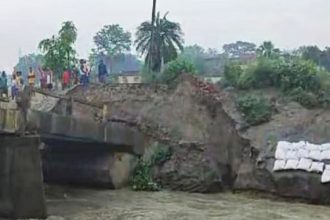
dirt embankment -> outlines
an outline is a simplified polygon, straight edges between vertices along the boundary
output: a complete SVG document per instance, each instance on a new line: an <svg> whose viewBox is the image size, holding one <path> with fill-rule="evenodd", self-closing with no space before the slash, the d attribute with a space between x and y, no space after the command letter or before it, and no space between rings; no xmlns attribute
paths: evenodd
<svg viewBox="0 0 330 220"><path fill-rule="evenodd" d="M328 202L326 196L330 191L330 186L320 184L320 175L296 172L273 173L274 154L276 142L280 140L296 141L303 140L318 143L330 142L330 110L308 110L293 102L285 103L280 100L278 94L273 91L262 91L265 95L275 99L277 112L273 116L271 121L260 126L248 127L235 107L234 99L236 92L232 90L223 90L201 82L194 78L185 77L175 90L169 90L164 87L158 87L143 85L131 87L120 86L114 87L92 87L84 93L79 89L72 91L70 95L95 101L108 102L108 121L121 121L132 125L143 131L150 140L150 147L153 141L158 141L170 145L173 153L171 159L155 169L156 176L163 185L171 189L195 192L216 192L227 188L260 190L274 193L284 196L304 198L318 202ZM76 104L74 108L74 115L78 117L98 117L100 110L86 107Z"/></svg>

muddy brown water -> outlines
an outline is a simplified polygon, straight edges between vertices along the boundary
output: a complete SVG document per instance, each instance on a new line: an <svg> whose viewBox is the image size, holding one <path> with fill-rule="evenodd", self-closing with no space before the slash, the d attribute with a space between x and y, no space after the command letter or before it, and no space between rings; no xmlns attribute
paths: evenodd
<svg viewBox="0 0 330 220"><path fill-rule="evenodd" d="M104 190L78 189L59 187L53 187L47 189L47 201L49 217L48 220L123 220L127 219L140 220L201 220L205 219L238 220L296 220L308 220L312 219L323 220L330 220L330 207L310 205L296 202L277 201L272 199L249 194L234 194L228 193L203 195L205 194L192 194L180 192L172 192L166 191L150 193L146 192L135 192L128 190L120 190L116 191Z"/></svg>

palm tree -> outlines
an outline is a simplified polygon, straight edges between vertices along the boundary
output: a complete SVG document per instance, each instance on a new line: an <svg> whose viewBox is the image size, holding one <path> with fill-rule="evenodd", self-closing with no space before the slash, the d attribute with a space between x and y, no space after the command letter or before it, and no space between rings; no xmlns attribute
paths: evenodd
<svg viewBox="0 0 330 220"><path fill-rule="evenodd" d="M182 38L183 34L181 30L180 24L167 20L167 13L161 18L159 12L155 19L154 24L148 21L142 23L138 28L136 35L136 50L145 56L145 62L148 66L149 70L156 72L160 72L162 65L172 60L177 58L178 54L178 49L183 50L183 40Z"/></svg>
<svg viewBox="0 0 330 220"><path fill-rule="evenodd" d="M264 43L259 47L257 53L258 51L259 55L264 57L271 58L279 54L280 52L281 51L277 48L275 48L274 44L270 41L264 41L266 42L262 42Z"/></svg>
<svg viewBox="0 0 330 220"><path fill-rule="evenodd" d="M156 0L153 0L152 16L152 24L154 24L156 16Z"/></svg>

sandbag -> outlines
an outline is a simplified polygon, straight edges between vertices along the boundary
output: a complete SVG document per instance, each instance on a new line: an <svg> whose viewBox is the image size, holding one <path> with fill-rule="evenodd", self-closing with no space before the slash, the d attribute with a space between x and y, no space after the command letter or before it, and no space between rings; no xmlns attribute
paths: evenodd
<svg viewBox="0 0 330 220"><path fill-rule="evenodd" d="M329 183L330 181L330 166L328 165L326 165L326 167L322 175L321 179L321 183Z"/></svg>
<svg viewBox="0 0 330 220"><path fill-rule="evenodd" d="M308 158L310 153L310 151L306 150L308 149L302 148L300 149L299 149L297 154L299 158Z"/></svg>
<svg viewBox="0 0 330 220"><path fill-rule="evenodd" d="M287 151L285 148L281 147L279 147L278 149L277 147L275 154L275 158L278 160L284 160L286 159L286 155Z"/></svg>
<svg viewBox="0 0 330 220"><path fill-rule="evenodd" d="M320 150L311 150L309 153L309 154L308 158L316 161L322 161L322 155Z"/></svg>
<svg viewBox="0 0 330 220"><path fill-rule="evenodd" d="M330 150L325 150L327 151L321 151L321 159L322 161L326 160L330 160Z"/></svg>
<svg viewBox="0 0 330 220"><path fill-rule="evenodd" d="M295 159L291 159L287 160L285 167L285 170L296 170L299 162L299 160Z"/></svg>
<svg viewBox="0 0 330 220"><path fill-rule="evenodd" d="M293 159L298 160L299 159L298 152L297 150L290 150L288 151L287 151L286 155L286 159Z"/></svg>
<svg viewBox="0 0 330 220"><path fill-rule="evenodd" d="M299 142L290 144L292 145L290 145L290 150L294 150L305 149L306 147L306 142L302 141Z"/></svg>
<svg viewBox="0 0 330 220"><path fill-rule="evenodd" d="M324 171L324 163L320 162L313 162L311 168L310 167L310 172L321 173Z"/></svg>
<svg viewBox="0 0 330 220"><path fill-rule="evenodd" d="M276 160L274 164L273 172L274 170L274 172L279 171L281 171L285 169L286 161L287 160Z"/></svg>
<svg viewBox="0 0 330 220"><path fill-rule="evenodd" d="M307 142L306 145L306 147L305 148L310 151L319 150L321 150L321 147L318 145L312 144Z"/></svg>
<svg viewBox="0 0 330 220"><path fill-rule="evenodd" d="M279 141L277 145L277 149L280 148L286 151L290 148L291 144L291 143L284 141Z"/></svg>
<svg viewBox="0 0 330 220"><path fill-rule="evenodd" d="M313 161L309 159L303 158L301 160L300 158L297 168L299 170L301 170L309 172L312 165L312 163Z"/></svg>
<svg viewBox="0 0 330 220"><path fill-rule="evenodd" d="M330 150L330 143L325 143L327 144L322 144L321 146L321 150L324 151Z"/></svg>

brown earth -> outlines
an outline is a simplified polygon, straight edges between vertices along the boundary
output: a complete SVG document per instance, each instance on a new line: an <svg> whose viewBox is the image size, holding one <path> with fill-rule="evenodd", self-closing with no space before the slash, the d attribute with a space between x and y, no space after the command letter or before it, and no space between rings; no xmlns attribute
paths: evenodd
<svg viewBox="0 0 330 220"><path fill-rule="evenodd" d="M107 103L108 111L107 121L119 121L127 123L140 129L150 140L150 147L152 142L157 141L167 144L172 148L172 158L156 169L155 175L161 181L163 185L170 189L194 192L214 192L229 188L248 190L260 190L275 193L283 196L304 198L316 202L328 202L327 195L330 191L330 186L320 184L320 175L296 172L273 173L272 168L274 161L275 144L280 140L296 141L303 140L315 143L330 142L330 111L321 109L308 110L293 102L286 101L275 91L269 90L257 91L276 101L275 106L277 111L270 122L258 126L248 127L236 108L234 100L239 93L231 89L215 88L211 85L203 83L194 78L184 76L182 82L173 90L158 86L142 85L129 86L123 85L102 87L94 85L84 92L79 88L72 90L69 95L85 99L89 101ZM77 117L90 117L102 121L101 109L75 104L73 108L73 114Z"/></svg>

